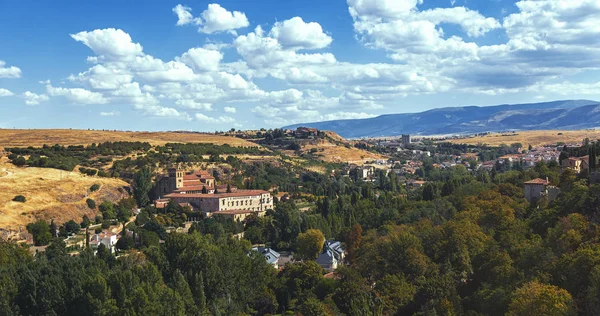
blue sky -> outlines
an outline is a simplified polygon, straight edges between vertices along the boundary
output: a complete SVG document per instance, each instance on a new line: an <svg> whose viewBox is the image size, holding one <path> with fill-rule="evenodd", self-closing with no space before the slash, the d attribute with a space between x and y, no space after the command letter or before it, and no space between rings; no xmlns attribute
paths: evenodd
<svg viewBox="0 0 600 316"><path fill-rule="evenodd" d="M533 102L561 99L600 99L600 3L596 0L563 1L555 0L481 0L477 1L381 0L282 1L278 0L196 1L21 1L0 2L0 128L80 128L138 130L187 130L210 131L237 128L250 129L324 120L368 117L389 113L415 112L438 107Z"/></svg>

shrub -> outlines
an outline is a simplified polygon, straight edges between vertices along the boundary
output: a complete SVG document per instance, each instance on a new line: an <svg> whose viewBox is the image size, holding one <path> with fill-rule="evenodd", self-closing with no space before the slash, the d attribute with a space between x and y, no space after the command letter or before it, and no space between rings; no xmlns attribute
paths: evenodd
<svg viewBox="0 0 600 316"><path fill-rule="evenodd" d="M20 156L12 160L12 163L16 166L23 166L27 163L24 157Z"/></svg>
<svg viewBox="0 0 600 316"><path fill-rule="evenodd" d="M86 201L87 205L90 209L94 209L96 208L96 204L94 200L88 198Z"/></svg>
<svg viewBox="0 0 600 316"><path fill-rule="evenodd" d="M98 184L94 184L90 187L90 191L93 192L98 191L100 189L100 185Z"/></svg>
<svg viewBox="0 0 600 316"><path fill-rule="evenodd" d="M17 202L21 202L22 203L26 202L26 198L22 195L18 195L13 198L13 201Z"/></svg>
<svg viewBox="0 0 600 316"><path fill-rule="evenodd" d="M8 159L11 160L13 160L17 158L19 156L16 154L12 153L8 155Z"/></svg>

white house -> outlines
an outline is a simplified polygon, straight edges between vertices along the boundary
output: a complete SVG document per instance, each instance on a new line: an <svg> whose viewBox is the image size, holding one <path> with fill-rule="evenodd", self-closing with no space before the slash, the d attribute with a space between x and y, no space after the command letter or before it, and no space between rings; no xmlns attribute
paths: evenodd
<svg viewBox="0 0 600 316"><path fill-rule="evenodd" d="M114 253L115 251L115 246L117 242L117 234L116 234L109 232L101 232L103 233L93 235L91 238L90 242L90 246L95 249L101 244L105 244L103 245L108 249L110 253Z"/></svg>

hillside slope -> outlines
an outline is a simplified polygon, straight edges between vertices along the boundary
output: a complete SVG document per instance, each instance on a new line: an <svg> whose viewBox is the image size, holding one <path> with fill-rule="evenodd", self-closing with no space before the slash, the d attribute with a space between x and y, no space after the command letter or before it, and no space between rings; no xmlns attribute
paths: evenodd
<svg viewBox="0 0 600 316"><path fill-rule="evenodd" d="M483 107L473 106L440 108L418 113L394 114L384 115L367 119L342 120L297 124L284 127L292 129L300 126L304 126L333 131L347 138L390 136L396 136L404 133L422 135L466 134L493 131L516 130L582 129L600 126L600 103L596 101L580 100L566 100L560 101L526 104L489 106Z"/></svg>
<svg viewBox="0 0 600 316"><path fill-rule="evenodd" d="M49 168L15 167L5 158L0 158L0 228L10 230L24 229L27 224L38 219L55 220L58 224L71 219L80 220L85 214L94 219L97 210L90 210L86 203L87 198L94 199L98 205L105 200L115 202L128 195L123 188L128 187L127 183L119 179L109 178L90 177L76 172L68 172ZM23 195L28 200L24 203L14 202L11 200L18 195ZM94 184L101 184L101 190L94 192L89 192L89 188Z"/></svg>

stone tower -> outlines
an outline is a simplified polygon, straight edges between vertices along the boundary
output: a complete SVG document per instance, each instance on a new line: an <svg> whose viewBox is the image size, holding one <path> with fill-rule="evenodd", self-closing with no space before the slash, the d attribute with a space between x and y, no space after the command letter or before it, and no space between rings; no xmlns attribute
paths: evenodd
<svg viewBox="0 0 600 316"><path fill-rule="evenodd" d="M169 189L171 192L179 188L183 187L183 178L184 172L182 169L178 168L169 168L168 170L169 184Z"/></svg>

